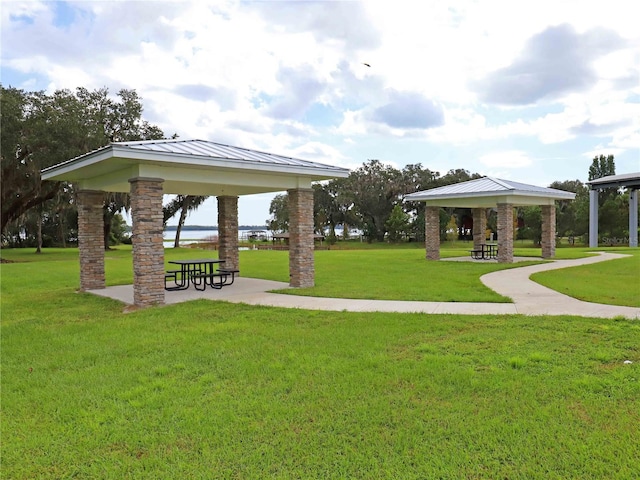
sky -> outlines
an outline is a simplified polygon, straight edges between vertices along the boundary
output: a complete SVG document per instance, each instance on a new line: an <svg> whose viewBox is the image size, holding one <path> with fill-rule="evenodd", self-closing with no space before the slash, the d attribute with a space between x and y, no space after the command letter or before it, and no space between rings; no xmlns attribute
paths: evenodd
<svg viewBox="0 0 640 480"><path fill-rule="evenodd" d="M142 98L144 119L159 126L167 136L177 134L180 139L202 139L354 169L374 158L399 169L416 163L444 175L448 170L462 168L474 173L543 186L562 180L588 181L588 169L594 156L614 154L617 174L640 171L640 35L635 8L630 0L524 1L462 0L268 1L3 1L1 5L1 84L30 91L107 87L114 96L121 89L135 89ZM239 198L239 224L265 225L273 193ZM211 198L187 219L187 225L216 225L216 200Z"/></svg>

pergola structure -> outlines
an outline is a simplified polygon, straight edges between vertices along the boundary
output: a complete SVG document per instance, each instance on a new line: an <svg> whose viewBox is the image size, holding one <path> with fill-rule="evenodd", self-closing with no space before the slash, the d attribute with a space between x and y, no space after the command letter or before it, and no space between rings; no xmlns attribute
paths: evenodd
<svg viewBox="0 0 640 480"><path fill-rule="evenodd" d="M498 251L497 258L498 263L513 263L513 209L518 206L542 206L542 258L553 258L555 254L556 218L555 200L572 200L576 197L574 193L488 177L477 179L409 194L404 199L408 201L424 201L426 205L425 220L426 258L430 260L440 260L440 250L439 211L441 207L471 208L473 213L473 235L474 249L479 249L481 244L485 243L486 213L488 208L497 208L498 217L497 230Z"/></svg>
<svg viewBox="0 0 640 480"><path fill-rule="evenodd" d="M348 169L201 140L162 140L115 143L44 170L41 177L45 180L61 180L73 182L77 187L78 233L80 260L80 289L86 291L105 287L103 220L104 192L125 192L131 194L132 235L134 279L134 305L142 306L164 303L163 194L217 196L218 209L219 257L225 261L225 267L239 268L238 241L238 195L285 191L289 194L290 228L289 268L291 287L308 287L314 285L313 200L312 182L348 176Z"/></svg>
<svg viewBox="0 0 640 480"><path fill-rule="evenodd" d="M598 247L598 213L599 201L598 203L599 190L607 188L619 188L624 187L629 190L629 247L638 247L638 189L640 189L640 172L626 174L614 175L604 177L586 182L590 187L589 231L589 245L592 249Z"/></svg>

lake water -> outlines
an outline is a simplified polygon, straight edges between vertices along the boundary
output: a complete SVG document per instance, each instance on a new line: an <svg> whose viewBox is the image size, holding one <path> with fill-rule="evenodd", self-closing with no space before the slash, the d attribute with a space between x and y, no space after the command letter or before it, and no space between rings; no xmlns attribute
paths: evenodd
<svg viewBox="0 0 640 480"><path fill-rule="evenodd" d="M198 242L209 238L218 236L218 229L210 229L208 230L182 230L180 237L180 245L185 244L184 245ZM175 230L164 231L163 242L165 248L172 248L174 244L176 232ZM247 241L251 232L255 232L255 230L239 230L238 237L240 241ZM265 230L259 230L264 237L269 240L271 239L271 233Z"/></svg>
<svg viewBox="0 0 640 480"><path fill-rule="evenodd" d="M207 230L182 230L180 238L180 244L185 245L198 242L209 238L218 236L218 229L209 229ZM249 237L252 233L259 232L260 238L262 240L271 240L271 232L266 230L239 230L238 237L240 241L248 241ZM174 229L169 231L165 231L163 237L163 243L165 248L172 248L174 244L176 231ZM351 238L358 238L362 233L356 230L355 230L351 232ZM336 227L336 234L341 237L342 234L342 229Z"/></svg>

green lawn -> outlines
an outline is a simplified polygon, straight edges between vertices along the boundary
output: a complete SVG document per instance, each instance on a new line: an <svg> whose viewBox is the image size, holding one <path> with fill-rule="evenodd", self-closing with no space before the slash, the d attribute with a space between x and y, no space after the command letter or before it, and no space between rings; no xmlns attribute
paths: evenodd
<svg viewBox="0 0 640 480"><path fill-rule="evenodd" d="M370 299L470 302L509 302L508 298L501 296L484 286L480 280L482 275L493 271L533 264L540 261L540 250L522 244L515 249L515 256L530 256L532 261L510 264L494 264L478 262L429 262L424 259L424 249L416 248L414 244L405 244L405 248L397 249L384 245L377 249L371 248L360 250L346 249L317 251L315 255L316 271L316 287L284 291L280 293L326 297ZM602 248L606 251L631 254L631 258L539 274L533 277L536 281L574 297L593 302L640 307L640 249ZM37 276L43 262L68 262L64 275L73 279L71 284L77 287L79 281L77 249L45 249L41 255L34 254L32 249L1 250L2 258L20 263L3 265L10 276L14 269L33 272ZM241 271L244 276L285 282L289 281L288 262L288 251L249 250L240 252ZM121 246L105 254L106 285L132 284L131 247ZM217 256L217 251L189 248L165 249L165 261L178 258L199 258L203 256ZM457 242L443 246L441 257L468 256L468 243ZM593 254L591 250L584 248L559 248L556 257L562 259L579 258Z"/></svg>
<svg viewBox="0 0 640 480"><path fill-rule="evenodd" d="M40 257L24 251L2 251L2 255L30 261L2 265L1 277L2 478L20 479L99 478L394 478L625 479L637 477L640 451L637 439L640 414L640 324L636 321L557 317L427 315L318 312L237 305L203 300L124 314L118 302L78 292L77 257L68 251L51 251ZM130 281L130 252L120 250L106 254L109 283ZM288 273L276 254L268 257L274 278Z"/></svg>
<svg viewBox="0 0 640 480"><path fill-rule="evenodd" d="M617 249L617 253L631 254L631 257L604 262L593 265L588 265L534 274L531 279L543 285L581 300L607 304L640 307L640 249Z"/></svg>

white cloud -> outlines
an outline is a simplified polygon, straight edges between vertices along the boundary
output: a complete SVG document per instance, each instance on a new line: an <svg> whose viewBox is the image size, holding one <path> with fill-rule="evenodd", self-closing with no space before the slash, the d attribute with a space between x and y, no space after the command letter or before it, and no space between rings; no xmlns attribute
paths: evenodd
<svg viewBox="0 0 640 480"><path fill-rule="evenodd" d="M531 165L533 161L527 154L526 152L515 150L507 151L494 152L482 155L479 158L480 163L493 169L498 168L516 169L526 167Z"/></svg>
<svg viewBox="0 0 640 480"><path fill-rule="evenodd" d="M490 172L542 175L541 160L559 155L581 159L595 151L615 154L622 166L637 162L640 139L638 29L629 1L588 2L543 0L527 3L502 0L447 0L439 2L391 2L380 0L353 2L254 2L224 1L67 2L64 9L55 1L4 2L0 11L2 43L2 83L27 89L90 88L108 87L113 95L121 88L135 89L143 99L146 118L170 135L176 132L183 138L200 138L314 160L357 166L369 158L387 158L398 167L419 162L476 171L478 164ZM558 162L545 170L545 181L553 174L582 179L587 169L579 162ZM549 70L549 57L559 52L574 63ZM502 107L480 102L480 98L530 104ZM531 80L528 88L507 75L524 75ZM565 49L548 39L559 32Z"/></svg>

